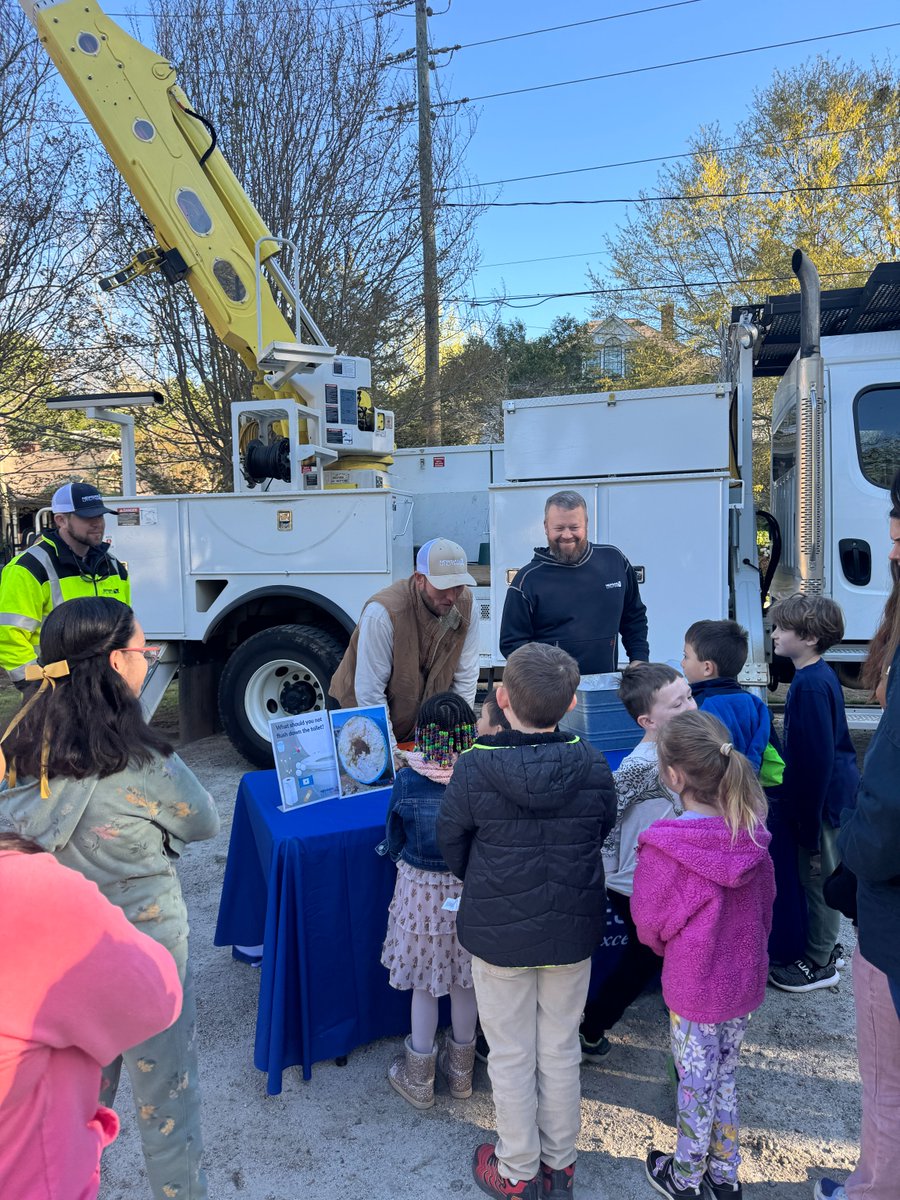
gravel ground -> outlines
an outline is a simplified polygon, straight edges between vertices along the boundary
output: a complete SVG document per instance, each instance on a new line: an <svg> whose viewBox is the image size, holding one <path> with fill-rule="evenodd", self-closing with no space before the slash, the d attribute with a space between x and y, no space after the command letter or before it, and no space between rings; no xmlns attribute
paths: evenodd
<svg viewBox="0 0 900 1200"><path fill-rule="evenodd" d="M450 1192L466 1198L479 1195L468 1166L475 1143L493 1139L493 1108L485 1067L477 1064L474 1096L468 1101L453 1101L443 1089L433 1110L417 1113L389 1088L384 1073L401 1039L383 1040L355 1051L344 1068L328 1062L314 1066L312 1081L304 1084L299 1067L286 1072L281 1096L266 1096L264 1076L253 1067L252 1053L259 974L212 944L237 783L247 767L223 737L211 737L183 749L181 754L219 801L223 829L217 840L189 847L180 870L192 924L192 954L197 976L206 1158L212 1200L291 1200L307 1191L320 1195L422 1200ZM796 996L771 990L749 1029L737 1082L742 1109L745 1195L751 1200L796 1200L811 1197L813 1182L827 1172L842 1177L854 1164L859 1133L860 1084L856 1065L850 970L837 990ZM660 995L644 996L612 1033L613 1050L603 1065L582 1068L583 1121L576 1189L581 1200L628 1200L652 1195L642 1165L649 1146L673 1148L673 1089L666 1077L667 1022ZM118 1095L124 1130L105 1156L100 1200L150 1200L126 1077ZM856 941L847 922L842 937L848 951Z"/></svg>

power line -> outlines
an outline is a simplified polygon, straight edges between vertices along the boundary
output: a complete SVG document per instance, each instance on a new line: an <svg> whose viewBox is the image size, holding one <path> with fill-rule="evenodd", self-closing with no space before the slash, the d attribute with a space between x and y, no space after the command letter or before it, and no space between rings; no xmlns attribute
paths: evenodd
<svg viewBox="0 0 900 1200"><path fill-rule="evenodd" d="M591 76L526 87L435 103L432 107L436 109L473 103L485 100L542 91L591 82L642 74L665 69L743 56L768 50L820 42L864 33L882 31L900 26L900 21L880 25L774 43L641 67L627 69Z"/></svg>
<svg viewBox="0 0 900 1200"><path fill-rule="evenodd" d="M622 18L676 8L700 2L700 0L673 0L673 2L661 4L656 6L618 13L596 18L582 20L565 24L486 39L453 47L454 50L459 50L504 42L572 28L610 21Z"/></svg>
<svg viewBox="0 0 900 1200"><path fill-rule="evenodd" d="M635 197L615 197L580 199L568 199L544 201L530 200L504 202L500 201L468 202L444 202L442 207L451 209L490 208L547 207L570 205L588 206L664 202L696 202L754 197L774 197L788 195L840 191L856 188L894 187L900 185L899 179L880 181L862 181L858 180L832 185L801 185L790 187L712 193L643 195ZM358 210L358 215L373 215L384 211L380 210ZM416 208L394 208L393 213L416 212Z"/></svg>
<svg viewBox="0 0 900 1200"><path fill-rule="evenodd" d="M529 181L653 163L686 158L693 158L745 149L786 146L796 143L819 138L836 137L858 132L872 132L895 127L896 122L891 121L870 125L863 124L838 130L827 130L779 140L753 141L705 148L700 150L676 153L560 170L510 178L463 184L442 188L445 193L501 185L516 182Z"/></svg>
<svg viewBox="0 0 900 1200"><path fill-rule="evenodd" d="M386 15L391 15L392 10L377 8L372 12L372 5L363 3L343 3L328 5L328 11L343 10L368 10L368 16L361 19L373 19ZM162 15L159 10L147 12L125 11L119 12L111 11L103 14L111 18L125 18L154 19ZM270 17L272 13L271 8L263 9L230 9L220 14L217 12L211 15L217 16L232 17L238 15L250 15ZM280 12L292 11L296 13L305 13L307 9L287 4L282 4L278 7Z"/></svg>
<svg viewBox="0 0 900 1200"><path fill-rule="evenodd" d="M688 291L695 288L718 288L762 283L771 284L795 281L793 276L767 276L741 279L723 279L652 285L640 285L551 293L539 293L487 298L470 297L456 298L448 302L469 304L475 307L498 305L514 307L513 301L536 301L535 304L524 305L520 307L536 307L548 300L580 297L666 291ZM844 278L848 276L869 276L870 270L820 272L820 278Z"/></svg>
<svg viewBox="0 0 900 1200"><path fill-rule="evenodd" d="M512 260L505 262L486 264L480 264L477 270L482 270L512 265L522 265L534 263L553 261L559 261L565 259L589 257L608 253L605 249L561 255L548 256L523 260Z"/></svg>

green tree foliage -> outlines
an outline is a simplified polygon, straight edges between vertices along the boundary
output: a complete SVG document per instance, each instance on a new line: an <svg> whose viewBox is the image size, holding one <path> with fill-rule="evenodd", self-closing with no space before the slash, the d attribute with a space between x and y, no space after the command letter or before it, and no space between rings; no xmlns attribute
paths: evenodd
<svg viewBox="0 0 900 1200"><path fill-rule="evenodd" d="M492 332L465 339L444 349L441 376L444 434L446 444L465 444L502 440L501 402L505 399L572 394L597 390L589 368L595 349L589 326L568 315L556 318L548 331L536 338L528 338L525 324L519 320L497 326ZM390 399L398 415L398 442L405 446L421 445L424 437L424 424L418 380L414 378Z"/></svg>
<svg viewBox="0 0 900 1200"><path fill-rule="evenodd" d="M755 93L748 116L730 133L716 123L702 128L688 145L693 155L661 169L655 193L686 198L658 200L646 193L611 242L612 277L590 276L597 287L656 287L628 302L636 315L652 321L661 291L675 300L675 322L683 341L713 352L719 349L723 321L728 319L731 304L760 301L769 293L793 290L789 258L798 245L812 257L827 287L856 286L879 260L895 257L900 243L900 94L897 71L890 61L865 68L820 57L800 67L775 74L769 86Z"/></svg>
<svg viewBox="0 0 900 1200"><path fill-rule="evenodd" d="M578 322L573 316L556 317L547 333L533 339L527 338L525 325L519 320L499 325L494 336L494 343L506 366L508 397L513 398L581 393L595 390L587 365L596 350L587 324Z"/></svg>
<svg viewBox="0 0 900 1200"><path fill-rule="evenodd" d="M633 314L652 322L661 293L673 297L679 338L685 348L719 356L733 304L760 302L768 295L796 291L789 264L794 248L801 247L818 267L824 289L861 285L877 262L897 256L900 238L900 77L891 59L865 66L819 57L800 67L775 73L770 84L754 94L747 116L732 132L715 123L703 127L689 142L690 156L661 169L654 194L685 199L658 199L646 192L608 245L613 261L608 275L590 274L596 288L653 288L628 300ZM753 419L761 451L755 458L757 491L765 486L771 391L761 387Z"/></svg>

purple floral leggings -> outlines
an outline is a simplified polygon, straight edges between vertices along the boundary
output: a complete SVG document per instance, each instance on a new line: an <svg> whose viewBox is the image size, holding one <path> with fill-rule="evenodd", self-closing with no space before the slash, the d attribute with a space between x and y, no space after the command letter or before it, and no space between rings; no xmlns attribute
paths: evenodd
<svg viewBox="0 0 900 1200"><path fill-rule="evenodd" d="M677 1097L677 1143L673 1166L677 1183L698 1188L707 1166L714 1184L736 1183L740 1157L738 1146L738 1109L735 1084L735 1072L749 1017L743 1017L716 1024L694 1022L670 1012L671 1046L679 1081Z"/></svg>

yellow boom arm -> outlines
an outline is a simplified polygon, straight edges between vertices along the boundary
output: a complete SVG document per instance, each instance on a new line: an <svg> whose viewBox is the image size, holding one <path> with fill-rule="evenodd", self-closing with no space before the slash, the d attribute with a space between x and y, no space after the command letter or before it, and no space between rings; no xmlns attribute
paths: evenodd
<svg viewBox="0 0 900 1200"><path fill-rule="evenodd" d="M268 284L258 284L256 263L257 245L261 263L271 259L279 247L218 149L211 149L212 137L176 83L174 66L135 40L107 17L93 0L19 0L36 27L41 42L104 145L154 229L160 247L143 252L130 267L106 283L111 287L147 270L160 268L171 279L184 278L220 339L235 350L259 379L264 348L274 343L297 343L297 336L278 308ZM316 340L311 358L321 361L334 354L304 310L303 317Z"/></svg>

